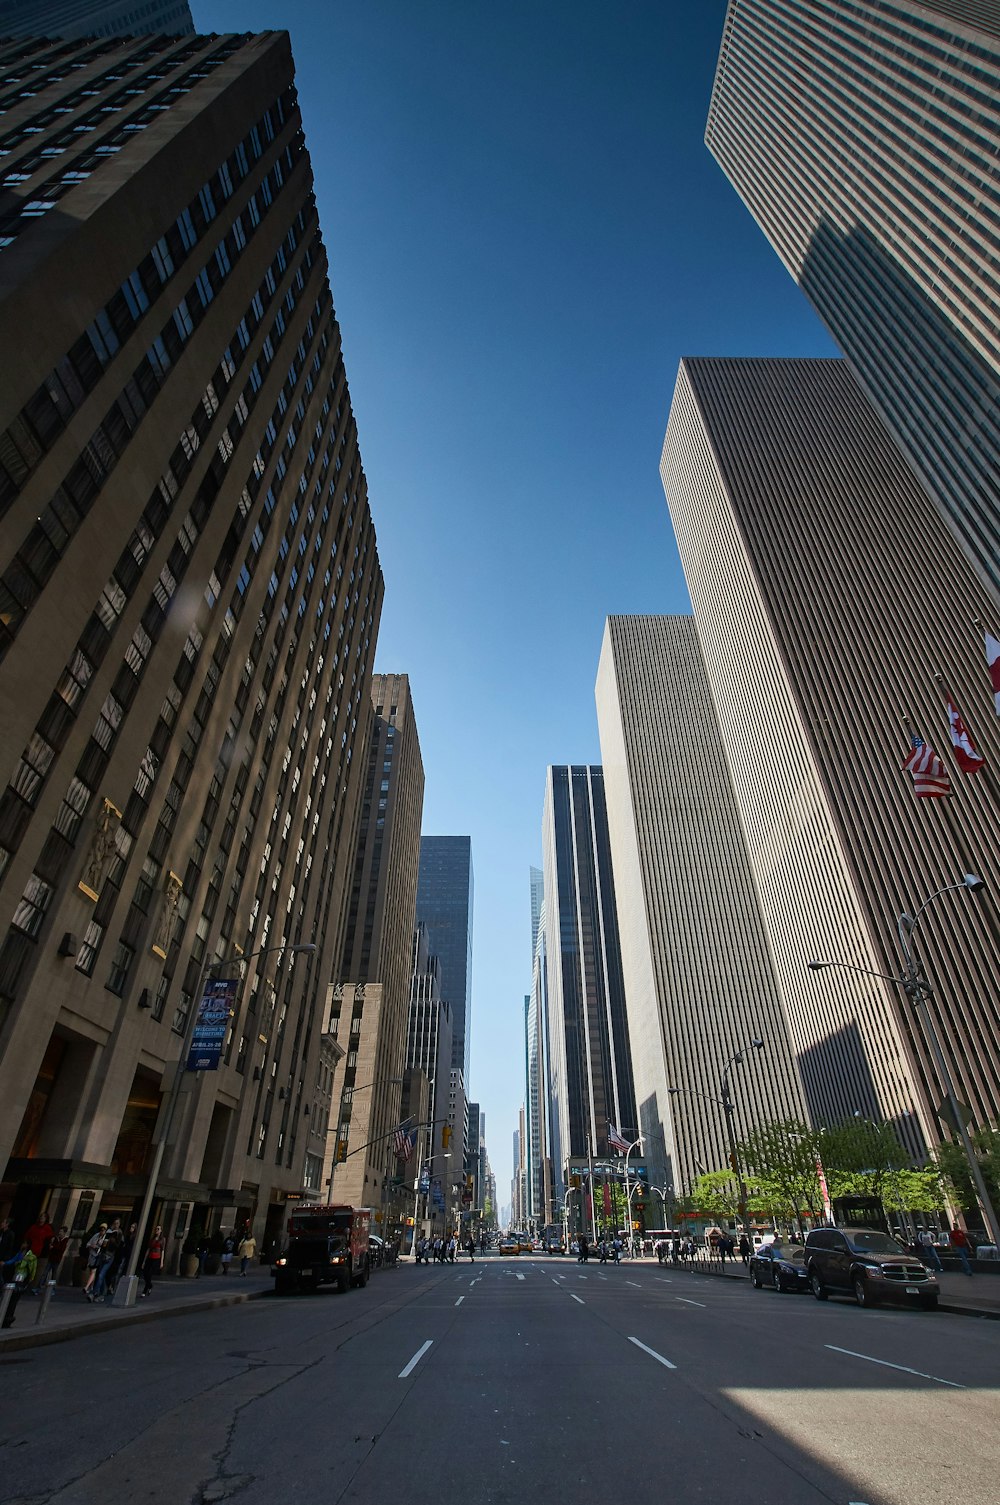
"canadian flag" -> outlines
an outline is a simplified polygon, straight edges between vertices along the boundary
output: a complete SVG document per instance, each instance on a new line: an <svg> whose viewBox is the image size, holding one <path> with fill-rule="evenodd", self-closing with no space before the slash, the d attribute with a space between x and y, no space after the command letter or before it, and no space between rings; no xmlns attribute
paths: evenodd
<svg viewBox="0 0 1000 1505"><path fill-rule="evenodd" d="M997 714L1000 715L1000 642L987 632L985 636L985 645L986 657L994 693L995 707Z"/></svg>
<svg viewBox="0 0 1000 1505"><path fill-rule="evenodd" d="M955 704L949 696L947 703L949 724L955 759L960 769L965 773L978 773L984 765L984 760L975 747L967 728Z"/></svg>

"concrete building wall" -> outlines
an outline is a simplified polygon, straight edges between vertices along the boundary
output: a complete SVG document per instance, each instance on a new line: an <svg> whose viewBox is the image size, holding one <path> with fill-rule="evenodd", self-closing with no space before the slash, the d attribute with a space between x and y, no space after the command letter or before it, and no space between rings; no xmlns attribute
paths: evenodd
<svg viewBox="0 0 1000 1505"><path fill-rule="evenodd" d="M827 325L869 396L990 591L994 629L1000 588L1000 352L996 336L1000 289L1000 180L995 169L1000 127L1000 27L996 5L967 0L932 3L915 0L730 0L706 132L706 142L786 265Z"/></svg>
<svg viewBox="0 0 1000 1505"><path fill-rule="evenodd" d="M804 1106L737 805L693 618L678 616L615 616L606 625L597 681L597 708L621 933L622 961L644 1159L653 1185L670 1185L680 1196L703 1170L723 1169L729 1161L725 1119L718 1105L725 1064L754 1038L764 1039L764 1050L749 1049L731 1077L737 1136L778 1117L804 1117Z"/></svg>
<svg viewBox="0 0 1000 1505"><path fill-rule="evenodd" d="M899 991L848 972L809 973L811 958L839 960L883 974L899 975L897 918L967 871L981 869L992 890L998 881L995 833L1000 812L993 775L963 776L951 761L944 695L954 694L990 767L999 766L1000 732L982 657L982 621L989 613L988 596L843 361L685 360L679 372L660 466L810 1113L817 1122L860 1112L894 1121L915 1155L941 1134L933 1112L944 1095L916 1018ZM1000 1032L993 1000L1000 942L992 904L974 902L964 891L932 904L921 921L920 953L935 985L936 1020L963 1098L978 1123L995 1122L1000 1105ZM929 739L952 769L952 798L916 801L909 775L899 771L913 732Z"/></svg>
<svg viewBox="0 0 1000 1505"><path fill-rule="evenodd" d="M172 1219L253 1220L265 1244L280 1231L286 1193L301 1191L329 981L339 956L360 803L361 739L383 588L285 36L259 37L143 39L79 45L80 70L67 69L5 118L24 137L10 164L48 144L52 152L9 197L0 225L0 513L0 899L5 925L0 955L0 1206L12 1204L18 1221L43 1199L56 1221L87 1220L100 1204L128 1216L142 1192L156 1115L207 966L229 958L242 983L219 1069L188 1074L159 1192ZM45 188L53 206L38 218L22 212ZM315 943L315 955L280 955L285 943ZM44 73L46 43L25 45ZM153 106L175 84L168 109Z"/></svg>

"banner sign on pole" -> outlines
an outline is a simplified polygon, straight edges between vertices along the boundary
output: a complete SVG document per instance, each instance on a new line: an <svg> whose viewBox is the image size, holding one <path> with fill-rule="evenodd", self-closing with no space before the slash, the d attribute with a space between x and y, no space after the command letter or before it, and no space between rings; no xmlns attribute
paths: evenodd
<svg viewBox="0 0 1000 1505"><path fill-rule="evenodd" d="M204 985L193 1030L186 1067L189 1071L218 1070L225 1038L235 1009L240 978L208 979Z"/></svg>
<svg viewBox="0 0 1000 1505"><path fill-rule="evenodd" d="M419 1194L426 1195L430 1188L430 1171L429 1164L424 1164L421 1171L418 1186L418 1190Z"/></svg>

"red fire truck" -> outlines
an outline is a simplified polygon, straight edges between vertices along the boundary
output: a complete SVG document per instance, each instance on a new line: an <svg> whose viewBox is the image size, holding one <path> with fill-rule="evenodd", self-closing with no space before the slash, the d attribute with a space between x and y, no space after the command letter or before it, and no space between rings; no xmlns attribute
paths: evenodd
<svg viewBox="0 0 1000 1505"><path fill-rule="evenodd" d="M271 1272L274 1278L276 1295L296 1290L314 1290L324 1283L335 1283L340 1291L347 1291L350 1286L364 1287L369 1277L369 1238L371 1209L343 1205L301 1204L290 1216L283 1250L273 1262Z"/></svg>

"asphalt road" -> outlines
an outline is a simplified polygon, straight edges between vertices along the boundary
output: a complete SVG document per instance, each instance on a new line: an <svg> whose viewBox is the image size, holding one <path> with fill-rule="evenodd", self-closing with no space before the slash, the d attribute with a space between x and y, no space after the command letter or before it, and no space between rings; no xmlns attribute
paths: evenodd
<svg viewBox="0 0 1000 1505"><path fill-rule="evenodd" d="M646 1265L581 1268L574 1260L525 1258L380 1271L364 1291L276 1299L156 1322L0 1359L0 1500L6 1505L92 1505L115 1499L134 1505L203 1505L232 1498L242 1505L307 1501L333 1505L511 1502L684 1502L736 1500L774 1505L914 1505L995 1505L1000 1467L1000 1323L789 1296Z"/></svg>

